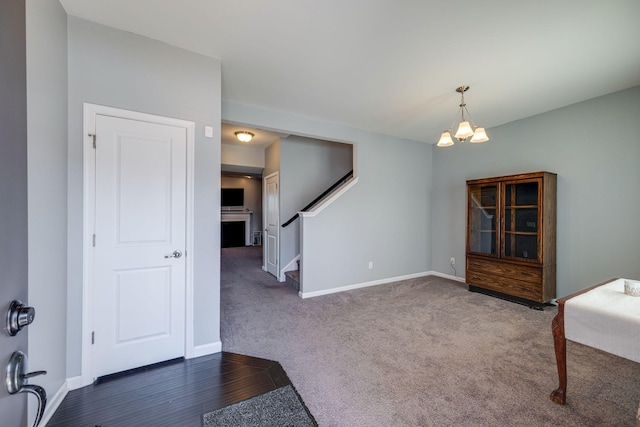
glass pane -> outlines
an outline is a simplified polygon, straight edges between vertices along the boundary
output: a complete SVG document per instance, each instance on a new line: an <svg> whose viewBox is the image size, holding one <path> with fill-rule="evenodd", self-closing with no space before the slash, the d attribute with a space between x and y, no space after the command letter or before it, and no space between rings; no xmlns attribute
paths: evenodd
<svg viewBox="0 0 640 427"><path fill-rule="evenodd" d="M511 208L512 209L507 208L505 211L505 231L532 232L537 232L538 210L534 208L515 209Z"/></svg>
<svg viewBox="0 0 640 427"><path fill-rule="evenodd" d="M471 198L473 206L478 207L495 207L497 198L497 188L496 184L491 186L474 186L470 187Z"/></svg>
<svg viewBox="0 0 640 427"><path fill-rule="evenodd" d="M509 184L505 186L505 206L537 206L538 202L538 182L525 182L527 183Z"/></svg>
<svg viewBox="0 0 640 427"><path fill-rule="evenodd" d="M538 209L519 209L515 211L516 215L516 231L531 232L537 232L537 219Z"/></svg>
<svg viewBox="0 0 640 427"><path fill-rule="evenodd" d="M490 232L472 231L470 236L471 240L470 245L470 250L473 252L487 254L496 254L496 232Z"/></svg>
<svg viewBox="0 0 640 427"><path fill-rule="evenodd" d="M496 185L491 187L481 187L481 205L486 207L491 206L496 206L496 199L497 189Z"/></svg>
<svg viewBox="0 0 640 427"><path fill-rule="evenodd" d="M484 254L496 254L497 242L497 197L498 189L497 185L483 186L478 185L469 187L470 204L469 217L469 247L470 251Z"/></svg>
<svg viewBox="0 0 640 427"><path fill-rule="evenodd" d="M490 209L474 208L471 212L471 226L472 230L496 231L496 220L495 209Z"/></svg>
<svg viewBox="0 0 640 427"><path fill-rule="evenodd" d="M505 256L510 257L514 257L530 259L537 259L537 235L522 235L509 233L505 233Z"/></svg>

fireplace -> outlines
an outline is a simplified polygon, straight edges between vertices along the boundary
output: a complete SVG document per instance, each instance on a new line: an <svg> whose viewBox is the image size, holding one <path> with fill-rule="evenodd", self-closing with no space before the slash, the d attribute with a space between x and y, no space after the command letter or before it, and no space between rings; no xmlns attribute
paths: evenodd
<svg viewBox="0 0 640 427"><path fill-rule="evenodd" d="M226 221L221 223L221 248L234 247L241 247L245 246L246 242L245 229L245 221Z"/></svg>
<svg viewBox="0 0 640 427"><path fill-rule="evenodd" d="M221 246L224 247L251 246L251 211L223 211L221 214Z"/></svg>

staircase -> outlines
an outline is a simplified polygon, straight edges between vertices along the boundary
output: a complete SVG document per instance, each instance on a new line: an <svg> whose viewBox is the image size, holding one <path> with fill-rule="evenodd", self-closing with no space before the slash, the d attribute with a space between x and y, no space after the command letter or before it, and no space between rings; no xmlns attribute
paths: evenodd
<svg viewBox="0 0 640 427"><path fill-rule="evenodd" d="M357 177L354 178L354 171L351 170L332 185L288 220L281 225L282 228L287 227L300 217L300 212L312 212L314 209L319 208L318 212L324 208L320 206L324 203L328 204L357 182ZM297 270L292 270L284 272L285 278L285 283L293 288L300 293L300 262L298 258L297 265ZM289 268L290 263L284 268ZM283 276L279 276L280 280Z"/></svg>
<svg viewBox="0 0 640 427"><path fill-rule="evenodd" d="M294 288L297 291L301 290L300 289L300 278L299 261L297 262L298 266L298 269L285 272L285 283L290 286Z"/></svg>

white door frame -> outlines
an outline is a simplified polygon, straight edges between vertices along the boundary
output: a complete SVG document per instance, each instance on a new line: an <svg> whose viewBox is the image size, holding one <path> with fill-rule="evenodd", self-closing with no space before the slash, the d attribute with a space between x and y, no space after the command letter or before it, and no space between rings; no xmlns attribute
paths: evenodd
<svg viewBox="0 0 640 427"><path fill-rule="evenodd" d="M278 216L280 212L280 202L279 193L280 189L279 178L279 172L277 171L263 177L262 206L263 204L263 221L264 233L262 238L263 252L263 263L262 270L268 272L267 260L268 252L267 246L268 242L267 235L268 219L267 182L269 178L276 177L278 178L277 184L278 192ZM280 272L280 256L279 252L280 248L280 222L278 219L278 225L276 235L277 242L276 243L277 260L276 261L277 271ZM279 274L275 276L278 278Z"/></svg>
<svg viewBox="0 0 640 427"><path fill-rule="evenodd" d="M102 115L166 125L185 128L187 141L186 190L186 227L185 266L186 270L185 285L185 344L184 353L186 358L195 357L193 331L194 333L193 317L194 297L193 284L194 188L194 167L195 123L193 122L87 103L83 103L83 291L82 314L82 348L81 387L91 384L94 380L93 369L91 336L93 329L92 315L93 307L93 259L92 244L95 225L95 197L93 184L95 180L95 157L93 147L95 130L96 116Z"/></svg>

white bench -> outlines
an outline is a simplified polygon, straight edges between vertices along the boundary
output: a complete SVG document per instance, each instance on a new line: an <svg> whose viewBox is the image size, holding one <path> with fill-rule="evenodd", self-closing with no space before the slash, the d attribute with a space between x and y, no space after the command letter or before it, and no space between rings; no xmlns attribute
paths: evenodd
<svg viewBox="0 0 640 427"><path fill-rule="evenodd" d="M640 363L640 297L633 297L624 294L624 279L613 279L608 281L558 300L558 313L552 321L552 325L559 381L559 387L551 393L551 400L559 404L565 404L566 400L567 374L566 367L566 339L583 344L635 361Z"/></svg>

